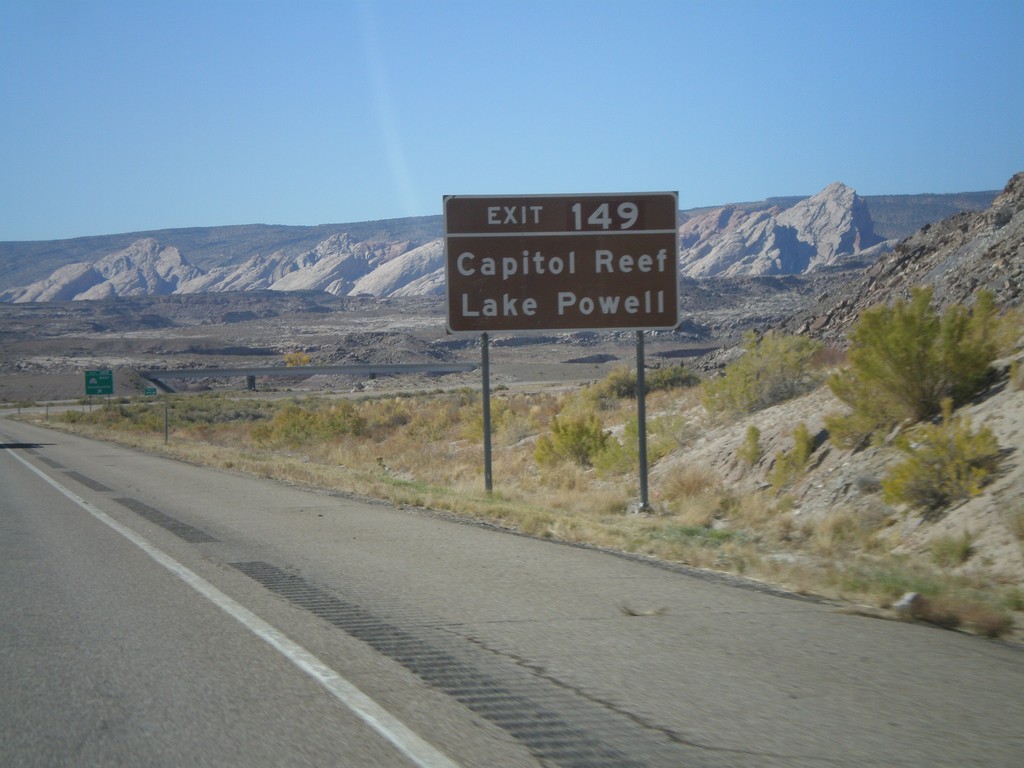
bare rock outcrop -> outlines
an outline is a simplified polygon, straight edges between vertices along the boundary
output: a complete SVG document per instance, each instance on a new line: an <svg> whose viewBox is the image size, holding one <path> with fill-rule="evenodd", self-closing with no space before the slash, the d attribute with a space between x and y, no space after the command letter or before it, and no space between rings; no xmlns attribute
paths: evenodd
<svg viewBox="0 0 1024 768"><path fill-rule="evenodd" d="M689 277L804 274L826 267L839 266L852 257L875 258L887 248L885 241L875 233L868 208L853 189L836 181L815 195L787 208L774 207L758 210L745 210L737 206L726 206L693 218L680 227L680 272Z"/></svg>
<svg viewBox="0 0 1024 768"><path fill-rule="evenodd" d="M336 295L348 295L359 280L379 267L390 262L409 249L411 243L403 241L356 240L345 231L328 237L311 249L295 253L279 250L267 255L257 255L234 267L218 268L181 287L181 293L217 292L263 290L293 291L314 290L324 291Z"/></svg>
<svg viewBox="0 0 1024 768"><path fill-rule="evenodd" d="M178 286L202 275L201 270L189 264L175 247L162 245L152 238L145 238L135 242L126 249L113 253L93 263L78 263L59 268L47 278L27 286L9 291L0 296L0 301L27 302L102 299L121 296L166 295L177 292Z"/></svg>
<svg viewBox="0 0 1024 768"><path fill-rule="evenodd" d="M407 251L385 263L357 280L350 291L350 295L390 296L425 295L429 293L444 294L445 248L443 239L439 238L424 245Z"/></svg>

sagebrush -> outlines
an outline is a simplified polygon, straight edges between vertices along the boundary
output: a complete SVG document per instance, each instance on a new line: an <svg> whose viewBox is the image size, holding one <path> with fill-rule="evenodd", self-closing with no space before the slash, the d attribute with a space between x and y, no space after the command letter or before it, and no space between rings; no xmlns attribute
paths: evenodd
<svg viewBox="0 0 1024 768"><path fill-rule="evenodd" d="M941 424L926 424L898 437L895 445L904 455L904 459L890 468L882 480L883 498L892 503L904 503L932 517L952 502L977 494L995 470L1001 457L999 446L990 428L984 427L975 432L968 417L953 417L951 398L943 402L943 416Z"/></svg>
<svg viewBox="0 0 1024 768"><path fill-rule="evenodd" d="M703 382L701 396L702 403L711 413L736 414L753 412L808 392L818 384L819 378L812 362L821 347L819 343L803 336L790 336L773 332L759 336L751 332L745 335L744 354L727 366L723 376Z"/></svg>
<svg viewBox="0 0 1024 768"><path fill-rule="evenodd" d="M977 393L993 376L992 363L998 355L1000 334L996 332L997 314L990 294L981 292L971 309L957 304L941 314L932 306L932 288L915 288L909 301L898 300L891 306L877 306L865 311L851 332L847 367L831 376L827 382L833 393L853 410L849 415L828 418L827 426L834 442L841 445L852 446L877 433L905 422L915 423L939 414L943 399L949 398L958 406Z"/></svg>

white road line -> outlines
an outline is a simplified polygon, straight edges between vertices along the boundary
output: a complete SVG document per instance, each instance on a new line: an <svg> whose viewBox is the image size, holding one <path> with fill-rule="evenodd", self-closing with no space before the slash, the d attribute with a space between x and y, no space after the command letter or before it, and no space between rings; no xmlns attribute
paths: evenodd
<svg viewBox="0 0 1024 768"><path fill-rule="evenodd" d="M254 614L135 532L119 523L99 509L58 483L12 450L10 454L70 500L142 550L153 559L279 652L293 664L315 680L346 707L390 742L420 768L459 768L458 764L416 734L372 699L305 648L289 638L276 628Z"/></svg>

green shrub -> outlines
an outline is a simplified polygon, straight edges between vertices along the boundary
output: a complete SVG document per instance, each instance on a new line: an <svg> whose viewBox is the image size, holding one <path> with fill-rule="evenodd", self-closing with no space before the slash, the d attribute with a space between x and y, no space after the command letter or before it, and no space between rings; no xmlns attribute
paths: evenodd
<svg viewBox="0 0 1024 768"><path fill-rule="evenodd" d="M585 392L585 397L595 403L600 404L604 401L611 401L632 398L636 398L636 384L637 380L635 371L623 366L614 369L602 380L590 385Z"/></svg>
<svg viewBox="0 0 1024 768"><path fill-rule="evenodd" d="M954 404L961 404L979 391L990 378L992 362L998 354L995 310L990 294L981 292L972 310L956 304L940 316L931 305L932 290L928 288L913 289L910 302L898 301L891 307L879 306L866 310L850 334L849 367L831 376L828 383L834 394L854 410L849 416L831 417L826 425L837 444L852 446L880 430L888 429L905 421L917 422L938 414L944 398L952 398Z"/></svg>
<svg viewBox="0 0 1024 768"><path fill-rule="evenodd" d="M677 414L666 414L647 419L647 430L649 438L649 452L655 461L675 449L687 444L701 434L700 428L696 425L689 422L684 416Z"/></svg>
<svg viewBox="0 0 1024 768"><path fill-rule="evenodd" d="M682 365L654 369L653 371L645 371L645 378L646 388L648 392L672 389L694 387L700 383L699 376Z"/></svg>
<svg viewBox="0 0 1024 768"><path fill-rule="evenodd" d="M723 377L703 382L701 401L709 411L715 413L749 413L792 398L811 390L818 382L810 362L822 345L810 339L771 332L761 337L749 332L745 337L744 354L726 368Z"/></svg>
<svg viewBox="0 0 1024 768"><path fill-rule="evenodd" d="M960 565L967 561L974 552L973 539L969 531L965 530L960 536L945 536L935 539L930 546L933 561L941 567L950 567Z"/></svg>
<svg viewBox="0 0 1024 768"><path fill-rule="evenodd" d="M1024 590L1017 588L1011 588L1004 596L1001 601L1004 608L1011 611L1024 611Z"/></svg>
<svg viewBox="0 0 1024 768"><path fill-rule="evenodd" d="M1024 545L1024 506L1011 512L1008 517L1008 526L1014 537Z"/></svg>
<svg viewBox="0 0 1024 768"><path fill-rule="evenodd" d="M367 432L367 420L359 414L355 405L347 401L340 401L317 412L317 421L316 430L319 435L325 438L332 438L349 435L361 436Z"/></svg>
<svg viewBox="0 0 1024 768"><path fill-rule="evenodd" d="M760 444L761 431L754 425L749 425L746 434L744 442L737 450L736 454L739 459L750 468L759 462L763 454L762 448Z"/></svg>
<svg viewBox="0 0 1024 768"><path fill-rule="evenodd" d="M717 529L706 526L699 526L669 525L652 534L652 538L714 548L720 547L729 541L744 540L743 534L729 529Z"/></svg>
<svg viewBox="0 0 1024 768"><path fill-rule="evenodd" d="M610 436L590 458L589 465L597 469L602 476L610 476L627 472L636 467L639 453L638 430L636 418L625 422L621 441Z"/></svg>
<svg viewBox="0 0 1024 768"><path fill-rule="evenodd" d="M387 434L399 427L405 426L411 422L413 418L412 410L409 404L399 397L391 397L368 402L365 409L367 422L367 430L375 435Z"/></svg>
<svg viewBox="0 0 1024 768"><path fill-rule="evenodd" d="M312 439L316 432L316 419L313 413L304 409L295 403L289 403L276 412L268 424L258 425L253 432L253 438L260 442L270 442L293 446L298 446Z"/></svg>
<svg viewBox="0 0 1024 768"><path fill-rule="evenodd" d="M366 420L358 414L355 405L344 401L329 405L322 405L317 408L305 408L296 403L287 403L278 410L269 421L255 426L251 434L257 442L261 442L296 447L313 441L333 439L346 435L363 435L367 430Z"/></svg>
<svg viewBox="0 0 1024 768"><path fill-rule="evenodd" d="M73 411L65 411L59 419L68 423L94 424L105 428L129 432L155 432L163 429L163 407L149 402L124 404L112 403L85 413Z"/></svg>
<svg viewBox="0 0 1024 768"><path fill-rule="evenodd" d="M933 517L949 503L976 495L997 466L1000 456L998 444L991 430L985 427L976 432L972 432L970 420L966 418L952 418L952 400L948 399L943 402L943 418L941 424L922 425L909 434L901 435L895 445L907 458L891 468L882 480L883 497L891 503L904 503L919 510L927 517Z"/></svg>
<svg viewBox="0 0 1024 768"><path fill-rule="evenodd" d="M814 450L814 440L805 424L801 422L796 427L793 434L794 446L791 450L777 453L768 479L777 492L791 484L797 479L806 467Z"/></svg>
<svg viewBox="0 0 1024 768"><path fill-rule="evenodd" d="M636 371L623 366L614 369L605 378L587 388L585 396L600 407L609 407L614 403L610 401L637 398L637 378ZM696 386L701 381L697 375L680 365L645 371L645 389L647 393L664 390Z"/></svg>
<svg viewBox="0 0 1024 768"><path fill-rule="evenodd" d="M535 459L541 464L550 464L565 460L573 461L583 466L592 466L595 459L606 447L609 436L603 429L600 421L596 415L566 415L554 416L551 422L551 434L542 436L538 439L535 451Z"/></svg>

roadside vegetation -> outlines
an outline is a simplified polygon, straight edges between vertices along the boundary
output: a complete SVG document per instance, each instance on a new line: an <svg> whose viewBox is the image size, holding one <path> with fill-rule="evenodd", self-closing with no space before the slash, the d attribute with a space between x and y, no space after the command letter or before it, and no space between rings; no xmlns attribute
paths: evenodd
<svg viewBox="0 0 1024 768"><path fill-rule="evenodd" d="M771 333L745 338L744 353L719 376L703 381L682 365L647 371L648 455L652 467L693 447L711 425L736 432L727 460L742 480L707 465L680 462L681 469L653 474L651 515L629 512L637 496L636 373L623 368L592 384L567 393L497 391L492 396L493 494L483 491L483 428L478 392L470 389L413 394L268 398L255 394L172 395L160 400L122 400L104 407L49 415L61 427L116 440L193 462L478 518L534 536L587 544L761 579L793 589L886 608L908 591L924 597L918 618L997 637L1010 630L1014 613L1024 610L1024 584L992 583L981 570L966 568L978 551L971 531L938 539L918 554L901 549L900 524L908 519L940 520L951 504L978 493L998 472L1003 455L990 429L976 428L955 410L994 381L993 361L1019 341L1021 315L1000 316L983 294L972 305L937 314L926 290L906 301L868 311L852 332L845 357L808 339ZM808 477L826 451L859 451L870 445L887 451L889 470L858 506L836 506L817 516L800 515L799 505ZM779 450L766 450L768 434L750 421L752 415L824 387L832 391L846 410L827 417L820 433L803 422L788 424ZM1017 510L1008 523L1024 548L1024 510ZM1006 386L1020 389L1020 372L1012 368ZM168 441L163 442L166 403Z"/></svg>
<svg viewBox="0 0 1024 768"><path fill-rule="evenodd" d="M971 308L957 305L940 315L932 306L931 289L919 288L913 291L910 301L899 300L890 307L882 305L866 311L850 335L849 364L831 376L828 383L833 393L852 409L849 414L832 419L828 427L834 441L850 446L879 437L898 425L917 423L939 415L946 400L959 407L977 394L993 379L992 363L1010 342L1011 325L1000 321L989 293L981 292Z"/></svg>

